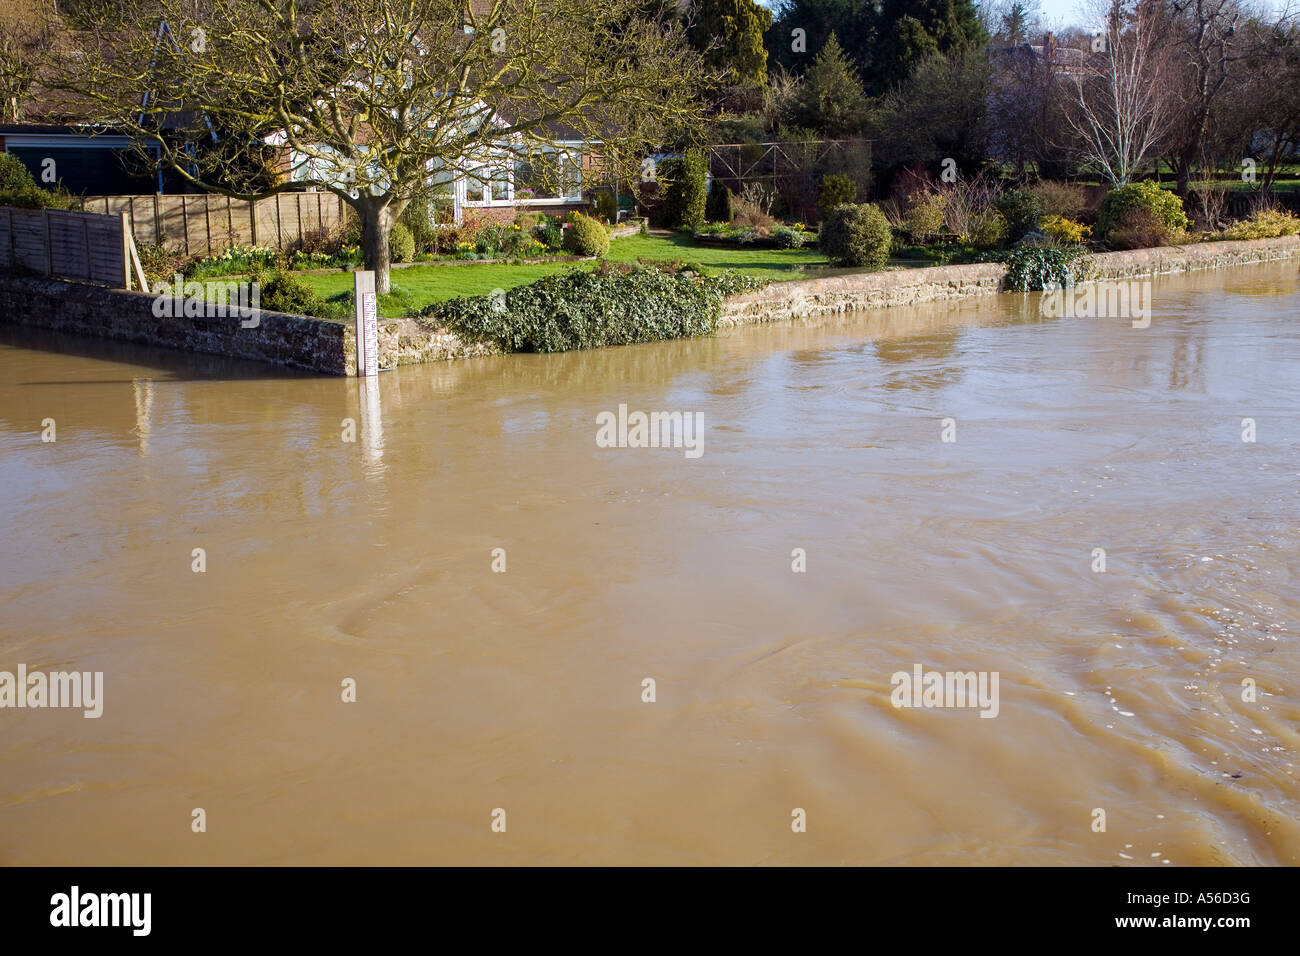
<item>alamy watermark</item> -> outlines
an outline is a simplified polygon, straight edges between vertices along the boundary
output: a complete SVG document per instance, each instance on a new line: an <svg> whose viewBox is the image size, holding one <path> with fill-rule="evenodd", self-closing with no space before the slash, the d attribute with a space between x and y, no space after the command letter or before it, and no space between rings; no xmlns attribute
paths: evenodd
<svg viewBox="0 0 1300 956"><path fill-rule="evenodd" d="M155 298L152 309L156 318L240 318L242 328L257 328L260 323L260 284L255 281L186 281L180 273L174 275L174 282L158 282L154 288Z"/></svg>
<svg viewBox="0 0 1300 956"><path fill-rule="evenodd" d="M1152 283L1148 280L1130 280L1126 281L1101 281L1071 284L1044 292L1040 301L1040 309L1043 315L1053 318L1125 318L1131 320L1133 328L1147 328L1150 324L1152 312Z"/></svg>
<svg viewBox="0 0 1300 956"><path fill-rule="evenodd" d="M700 458L704 451L703 435L704 423L702 412L628 412L627 404L619 404L617 414L611 411L602 411L596 417L597 430L596 445L602 448L682 448L687 459Z"/></svg>
<svg viewBox="0 0 1300 956"><path fill-rule="evenodd" d="M980 718L995 718L999 712L999 672L953 672L925 671L920 663L914 664L911 672L899 671L891 675L890 682L893 687L891 702L895 708L980 708Z"/></svg>
<svg viewBox="0 0 1300 956"><path fill-rule="evenodd" d="M82 892L79 886L73 885L68 893L56 893L51 898L50 925L54 927L119 927L130 928L135 937L148 936L151 931L151 893L98 893Z"/></svg>
<svg viewBox="0 0 1300 956"><path fill-rule="evenodd" d="M16 672L0 671L0 708L36 709L45 708L81 708L85 718L99 718L103 712L103 672L28 672L25 664L19 664Z"/></svg>

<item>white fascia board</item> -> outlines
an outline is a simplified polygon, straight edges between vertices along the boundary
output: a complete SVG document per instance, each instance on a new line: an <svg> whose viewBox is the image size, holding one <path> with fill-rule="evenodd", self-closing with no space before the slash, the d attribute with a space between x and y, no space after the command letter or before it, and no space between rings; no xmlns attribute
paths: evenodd
<svg viewBox="0 0 1300 956"><path fill-rule="evenodd" d="M98 135L92 137L86 134L60 135L17 134L3 134L6 147L45 148L75 148L84 147L109 149L130 147L135 141L132 137L113 135Z"/></svg>

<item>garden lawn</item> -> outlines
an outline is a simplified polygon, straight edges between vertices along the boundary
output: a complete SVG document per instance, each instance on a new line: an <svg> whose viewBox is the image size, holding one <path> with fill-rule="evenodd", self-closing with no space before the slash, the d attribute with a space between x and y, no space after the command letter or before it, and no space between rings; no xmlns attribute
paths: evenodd
<svg viewBox="0 0 1300 956"><path fill-rule="evenodd" d="M660 260L679 260L700 265L710 272L728 269L777 281L806 277L810 271L828 268L829 262L815 249L783 250L699 245L689 236L676 234L628 237L612 240L608 259L631 262L640 258ZM414 265L391 270L393 288L405 293L415 308L461 296L484 295L534 282L546 275L576 267L591 268L590 261L519 264L500 264ZM322 298L353 290L352 272L341 272L300 276Z"/></svg>

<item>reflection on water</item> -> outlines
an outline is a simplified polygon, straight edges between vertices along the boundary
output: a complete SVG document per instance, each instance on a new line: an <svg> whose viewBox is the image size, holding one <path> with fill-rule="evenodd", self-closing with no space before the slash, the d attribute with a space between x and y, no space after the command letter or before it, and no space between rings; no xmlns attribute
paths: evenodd
<svg viewBox="0 0 1300 956"><path fill-rule="evenodd" d="M1042 318L1034 296L1012 296L738 330L708 339L564 355L493 358L403 369L363 382L0 327L0 524L0 667L104 671L104 717L93 721L65 711L0 710L0 861L7 863L409 863L432 862L1295 864L1300 853L1298 555L1300 286L1293 263L1156 281L1150 329L1117 320ZM707 453L596 447L596 414L619 406L703 413ZM890 675L914 668L999 673L999 714L890 706ZM207 810L208 833L189 832L192 808ZM790 833L791 808L807 810L808 832ZM508 833L490 832L494 807L509 811ZM57 419L57 443L39 441L45 417ZM340 702L343 679L356 680L357 703ZM191 571L193 548L206 551L206 572ZM644 678L656 680L656 702L641 701ZM1258 441L1241 441L1244 418L1256 422ZM795 548L806 553L806 573L791 572Z"/></svg>

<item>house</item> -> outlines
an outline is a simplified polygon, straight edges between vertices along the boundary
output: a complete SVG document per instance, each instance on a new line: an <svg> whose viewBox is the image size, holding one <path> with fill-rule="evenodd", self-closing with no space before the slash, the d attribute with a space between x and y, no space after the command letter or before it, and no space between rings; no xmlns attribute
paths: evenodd
<svg viewBox="0 0 1300 956"><path fill-rule="evenodd" d="M601 171L600 142L585 139L573 128L557 125L548 130L548 143L540 149L541 159L556 165L542 176L506 142L484 154L481 166L470 170L443 170L430 163L428 184L439 198L437 217L441 222L461 223L467 214L476 219L511 220L521 213L542 212L553 215L590 209L593 190L616 188ZM337 176L331 177L327 163L284 146L284 136L271 136L268 145L285 147L276 165L282 175L293 181L308 183L332 182L345 184L341 165Z"/></svg>
<svg viewBox="0 0 1300 956"><path fill-rule="evenodd" d="M1079 44L1077 37L1073 45L1064 43L1051 31L1044 34L1042 44L1025 43L988 49L990 57L996 64L1011 62L1022 64L1030 68L1043 70L1046 76L1077 76L1086 72L1087 53Z"/></svg>

